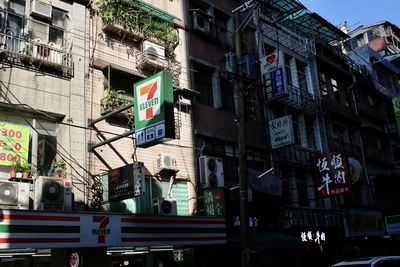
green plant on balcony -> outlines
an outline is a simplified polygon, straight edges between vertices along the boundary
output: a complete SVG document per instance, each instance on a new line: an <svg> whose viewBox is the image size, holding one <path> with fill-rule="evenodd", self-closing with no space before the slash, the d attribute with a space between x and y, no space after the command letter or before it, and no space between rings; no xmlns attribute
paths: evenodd
<svg viewBox="0 0 400 267"><path fill-rule="evenodd" d="M161 20L142 8L142 4L137 0L99 0L97 3L97 13L104 23L113 25L118 24L128 31L135 32L140 32L144 38L152 40L166 47L167 51L175 48L179 40L178 32L173 28L171 23ZM173 53L166 54L172 56Z"/></svg>
<svg viewBox="0 0 400 267"><path fill-rule="evenodd" d="M132 97L126 96L124 93L126 92L123 90L116 90L111 88L106 90L106 95L101 101L101 105L104 111L113 111L117 110L122 107L127 105L133 101Z"/></svg>

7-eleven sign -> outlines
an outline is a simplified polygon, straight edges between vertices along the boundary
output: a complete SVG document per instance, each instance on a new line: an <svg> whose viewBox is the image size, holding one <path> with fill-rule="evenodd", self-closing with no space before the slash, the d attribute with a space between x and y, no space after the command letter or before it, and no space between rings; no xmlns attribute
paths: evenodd
<svg viewBox="0 0 400 267"><path fill-rule="evenodd" d="M136 145L139 147L144 147L149 146L157 141L166 138L174 138L175 132L174 127L173 104L173 94L172 77L170 73L163 71L134 84L135 112L135 129Z"/></svg>
<svg viewBox="0 0 400 267"><path fill-rule="evenodd" d="M139 91L138 99L139 109L139 113L138 113L140 121L153 119L155 115L156 116L160 114L160 104L161 78L160 76L153 79L148 82L138 86L137 90Z"/></svg>

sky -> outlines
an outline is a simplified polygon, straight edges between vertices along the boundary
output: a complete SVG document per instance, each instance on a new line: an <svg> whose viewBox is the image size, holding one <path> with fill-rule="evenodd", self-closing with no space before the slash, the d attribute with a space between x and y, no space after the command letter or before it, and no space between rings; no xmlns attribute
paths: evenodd
<svg viewBox="0 0 400 267"><path fill-rule="evenodd" d="M351 30L362 25L366 25L380 21L386 20L400 27L400 0L299 0L302 4L308 8L311 12L315 12L331 23L336 26L346 20Z"/></svg>

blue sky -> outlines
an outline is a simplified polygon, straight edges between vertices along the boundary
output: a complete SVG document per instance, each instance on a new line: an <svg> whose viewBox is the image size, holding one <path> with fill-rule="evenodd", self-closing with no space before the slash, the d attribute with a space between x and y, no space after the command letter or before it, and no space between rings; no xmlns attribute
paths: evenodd
<svg viewBox="0 0 400 267"><path fill-rule="evenodd" d="M400 0L298 0L312 12L316 12L335 26L346 20L352 30L353 29L361 25L365 25L380 21L386 20L400 27Z"/></svg>

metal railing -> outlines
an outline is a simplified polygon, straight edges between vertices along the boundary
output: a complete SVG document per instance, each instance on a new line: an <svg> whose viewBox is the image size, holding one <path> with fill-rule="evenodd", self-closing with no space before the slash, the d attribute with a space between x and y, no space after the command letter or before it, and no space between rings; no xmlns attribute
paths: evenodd
<svg viewBox="0 0 400 267"><path fill-rule="evenodd" d="M0 51L2 54L3 60L7 60L15 62L16 60L25 65L43 66L50 67L63 72L64 74L72 76L73 64L72 55L70 48L57 46L53 43L46 43L40 40L34 40L30 39L26 40L24 38L18 37L8 34L0 33Z"/></svg>
<svg viewBox="0 0 400 267"><path fill-rule="evenodd" d="M287 30L282 27L278 30L278 29L267 24L263 24L262 29L265 36L280 44L285 46L292 50L293 50L303 56L308 57L316 53L315 45L314 41L307 38L298 36L298 35Z"/></svg>
<svg viewBox="0 0 400 267"><path fill-rule="evenodd" d="M137 68L142 69L154 70L157 69L164 69L168 71L172 74L173 80L173 85L177 87L179 86L179 77L181 73L181 63L171 59L167 58L167 57L146 51L141 52L139 51L136 55Z"/></svg>
<svg viewBox="0 0 400 267"><path fill-rule="evenodd" d="M361 156L362 154L361 146L355 145L344 141L340 139L328 137L328 142L330 151L345 150L349 155L356 156Z"/></svg>
<svg viewBox="0 0 400 267"><path fill-rule="evenodd" d="M310 169L311 167L311 158L320 153L316 150L311 148L304 147L300 145L290 145L288 146L276 149L275 154L276 154L276 158L279 162L280 165L286 165L295 166L306 169Z"/></svg>
<svg viewBox="0 0 400 267"><path fill-rule="evenodd" d="M274 97L272 92L268 92L266 98L267 96L267 102L277 102L291 107L297 110L308 112L312 112L316 110L318 106L318 102L314 95L308 92L306 89L297 87L290 85L286 85L286 95L282 97Z"/></svg>

